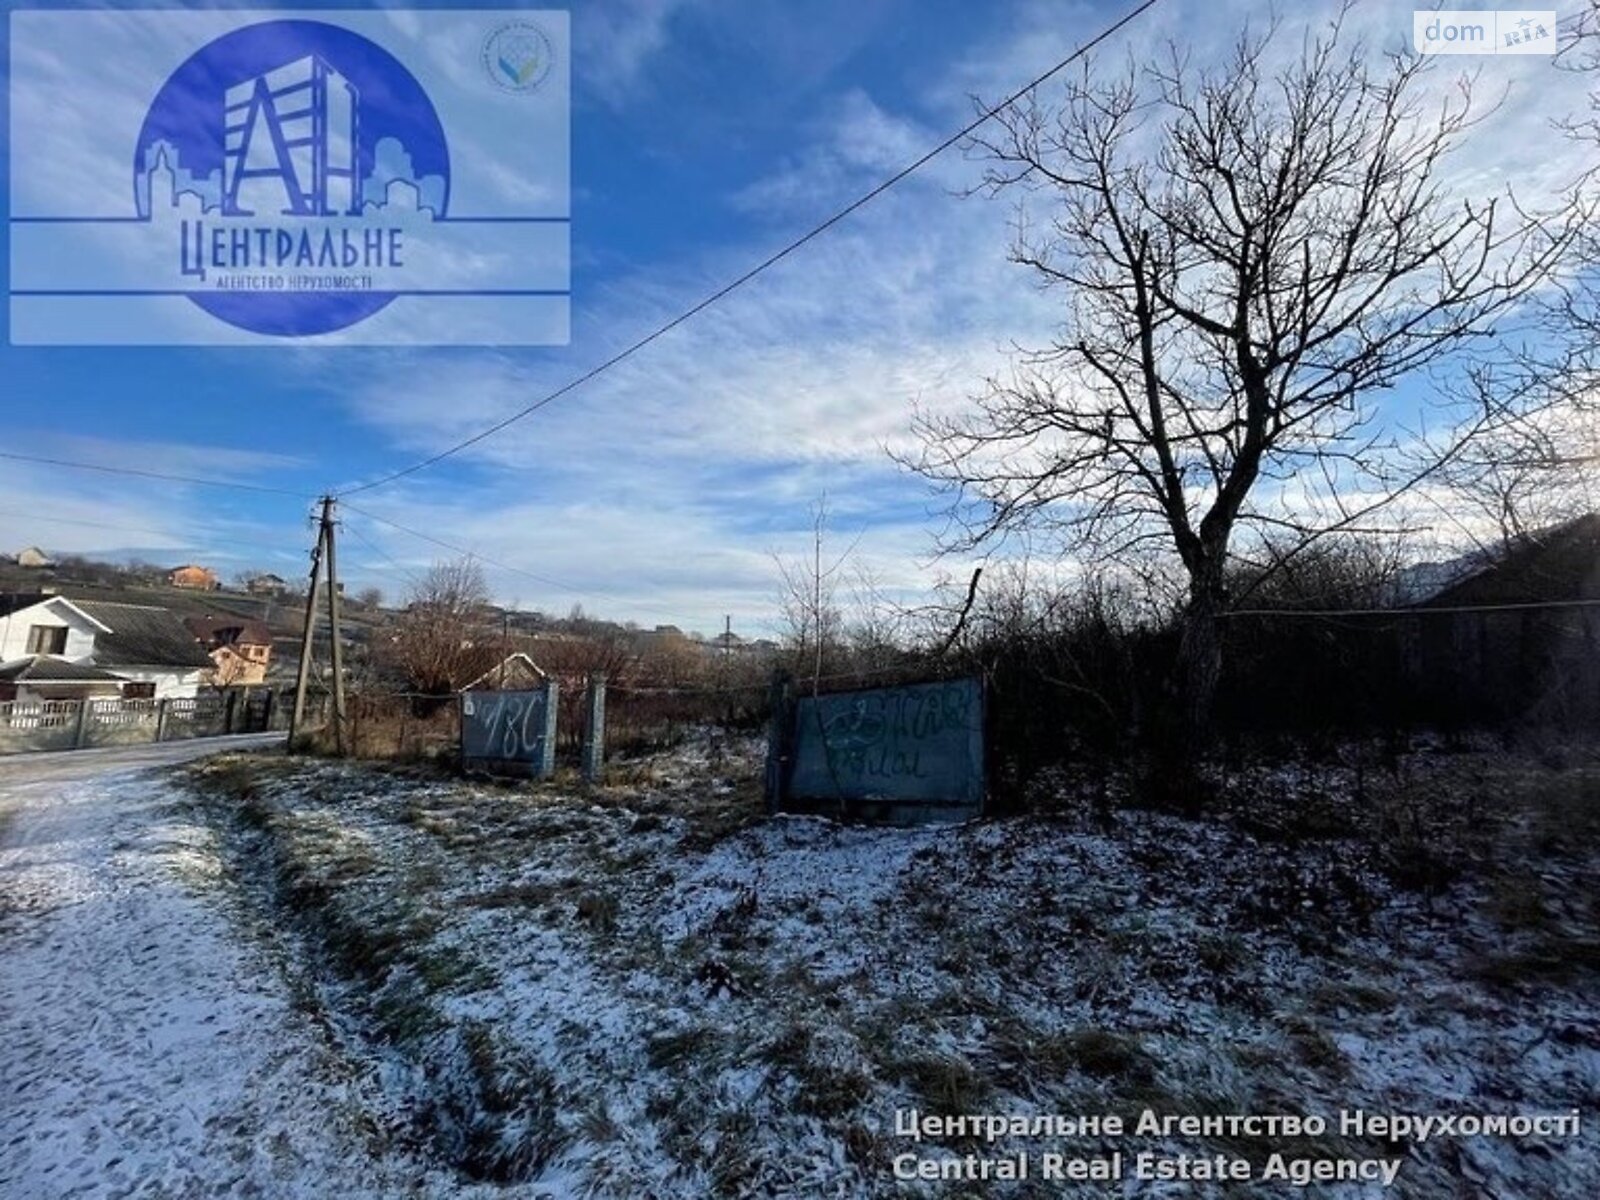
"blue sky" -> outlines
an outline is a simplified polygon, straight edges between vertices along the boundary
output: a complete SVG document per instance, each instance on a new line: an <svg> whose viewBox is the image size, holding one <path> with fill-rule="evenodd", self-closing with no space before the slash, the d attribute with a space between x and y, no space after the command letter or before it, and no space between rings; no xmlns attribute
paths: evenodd
<svg viewBox="0 0 1600 1200"><path fill-rule="evenodd" d="M645 0L575 4L572 11L572 344L515 350L338 348L0 348L1 449L262 484L313 494L394 470L521 407L739 271L936 142L970 115L972 93L995 98L1121 14L1122 6L1031 0L986 4L869 0ZM1004 362L1005 345L1049 329L1049 303L1004 259L1010 203L958 196L977 169L954 152L729 300L596 382L452 461L356 499L358 506L564 585L489 569L499 599L561 612L575 602L608 616L716 629L727 612L749 633L767 631L778 593L773 553L799 554L807 536L810 502L827 492L841 539L861 538L859 553L894 593L910 596L962 560L930 565L937 502L885 459L883 444L904 444L912 403L958 403ZM209 562L227 574L251 566L298 574L309 542L306 502L0 462L0 546ZM1510 87L1499 136L1471 161L1483 184L1535 174L1561 147L1546 122L1568 82L1525 60L1483 59ZM356 585L373 583L395 597L441 550L351 512L340 567ZM1205 53L1262 6L1167 0L1110 52L1137 52L1171 35ZM1381 39L1407 37L1412 5L1365 3L1359 19ZM1284 13L1288 23L1327 12L1308 4Z"/></svg>

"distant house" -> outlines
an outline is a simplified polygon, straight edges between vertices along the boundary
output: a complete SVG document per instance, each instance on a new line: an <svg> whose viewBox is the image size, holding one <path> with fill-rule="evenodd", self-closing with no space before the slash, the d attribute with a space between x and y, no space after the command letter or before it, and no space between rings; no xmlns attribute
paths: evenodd
<svg viewBox="0 0 1600 1200"><path fill-rule="evenodd" d="M173 587L201 590L215 590L219 585L218 577L210 568L193 564L185 564L170 571L168 575L168 583Z"/></svg>
<svg viewBox="0 0 1600 1200"><path fill-rule="evenodd" d="M217 686L247 686L265 682L272 655L273 634L267 625L257 620L232 614L209 614L184 619L183 624L207 653L214 667L205 682Z"/></svg>
<svg viewBox="0 0 1600 1200"><path fill-rule="evenodd" d="M529 690L542 686L548 675L525 652L515 652L496 661L460 690L467 691L502 690L508 691Z"/></svg>
<svg viewBox="0 0 1600 1200"><path fill-rule="evenodd" d="M272 573L262 573L251 577L247 582L246 588L249 593L257 595L282 595L287 589L288 585L286 580Z"/></svg>
<svg viewBox="0 0 1600 1200"><path fill-rule="evenodd" d="M18 552L14 560L17 566L30 569L46 569L53 568L58 564L42 550L36 546L30 546Z"/></svg>

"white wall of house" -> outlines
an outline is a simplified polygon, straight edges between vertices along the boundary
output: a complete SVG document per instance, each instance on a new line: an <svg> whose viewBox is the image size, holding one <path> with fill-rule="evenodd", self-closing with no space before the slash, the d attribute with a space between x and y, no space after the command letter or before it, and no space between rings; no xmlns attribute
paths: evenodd
<svg viewBox="0 0 1600 1200"><path fill-rule="evenodd" d="M206 668L177 668L161 666L132 666L116 665L107 669L130 681L155 683L155 699L184 698L194 698L198 694Z"/></svg>
<svg viewBox="0 0 1600 1200"><path fill-rule="evenodd" d="M0 617L0 662L6 662L29 655L31 630L36 626L63 627L67 630L65 647L59 656L74 662L88 659L94 653L94 638L98 627L68 604L55 597Z"/></svg>
<svg viewBox="0 0 1600 1200"><path fill-rule="evenodd" d="M95 700L120 698L121 684L105 682L66 684L32 683L24 682L18 686L16 698L19 702L32 703L55 700L76 700L87 698Z"/></svg>

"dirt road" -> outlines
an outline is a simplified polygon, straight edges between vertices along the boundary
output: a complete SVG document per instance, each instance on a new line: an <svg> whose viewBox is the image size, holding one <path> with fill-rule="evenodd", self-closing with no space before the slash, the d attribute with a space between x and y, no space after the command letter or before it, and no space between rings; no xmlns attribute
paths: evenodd
<svg viewBox="0 0 1600 1200"><path fill-rule="evenodd" d="M274 738L257 736L0 759L0 1197L117 1196L395 1196L435 1194L427 1171L390 1146L364 1117L363 1085L274 964L270 938L251 936L223 874L214 831L193 816L182 792L160 768L227 748L267 744Z"/></svg>

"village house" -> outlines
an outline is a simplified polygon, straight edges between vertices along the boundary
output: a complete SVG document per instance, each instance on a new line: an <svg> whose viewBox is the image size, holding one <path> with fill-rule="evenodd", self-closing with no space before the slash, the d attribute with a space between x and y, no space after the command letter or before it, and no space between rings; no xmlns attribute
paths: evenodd
<svg viewBox="0 0 1600 1200"><path fill-rule="evenodd" d="M282 595L288 588L287 581L273 573L262 573L250 577L246 584L246 590L251 594L273 596Z"/></svg>
<svg viewBox="0 0 1600 1200"><path fill-rule="evenodd" d="M58 595L31 593L0 595L0 699L70 699L118 694L130 698L194 698L213 662L175 614L158 607L71 599Z"/></svg>
<svg viewBox="0 0 1600 1200"><path fill-rule="evenodd" d="M273 638L271 630L261 621L232 614L209 614L184 619L184 625L208 655L213 666L205 682L213 686L251 686L265 682L271 661Z"/></svg>
<svg viewBox="0 0 1600 1200"><path fill-rule="evenodd" d="M77 662L92 657L96 634L109 634L110 629L62 596L35 592L0 595L0 662L10 663L20 658L41 655L58 657Z"/></svg>
<svg viewBox="0 0 1600 1200"><path fill-rule="evenodd" d="M209 568L194 564L186 564L169 571L168 582L172 587L201 590L215 590L219 585L218 576Z"/></svg>
<svg viewBox="0 0 1600 1200"><path fill-rule="evenodd" d="M15 557L15 564L20 567L30 569L48 569L53 568L57 565L56 561L47 555L43 550L36 546L32 546L22 549Z"/></svg>
<svg viewBox="0 0 1600 1200"><path fill-rule="evenodd" d="M196 696L213 664L209 655L175 614L161 607L110 602L80 600L74 602L89 615L110 628L111 633L96 635L92 663L144 686L127 693L160 699Z"/></svg>

